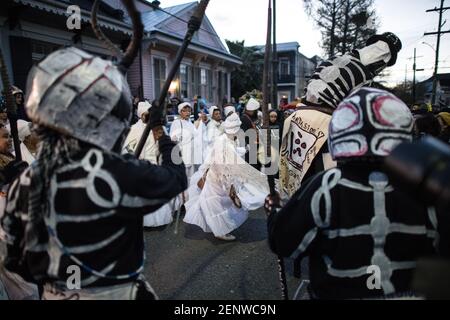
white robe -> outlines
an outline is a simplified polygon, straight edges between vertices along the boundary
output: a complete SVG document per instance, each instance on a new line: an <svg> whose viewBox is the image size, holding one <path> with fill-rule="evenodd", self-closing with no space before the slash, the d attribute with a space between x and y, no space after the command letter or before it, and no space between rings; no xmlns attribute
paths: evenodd
<svg viewBox="0 0 450 320"><path fill-rule="evenodd" d="M189 179L194 172L194 140L196 129L193 123L188 120L177 119L173 121L173 122L170 128L170 136L171 140L175 142L179 145L183 162L186 168L186 173Z"/></svg>
<svg viewBox="0 0 450 320"><path fill-rule="evenodd" d="M266 176L245 162L242 158L245 152L244 148L238 148L235 143L224 134L217 139L209 153L205 163L191 179L191 184L189 188L189 200L186 204L186 215L183 222L199 226L206 232L211 232L216 236L224 236L241 226L247 219L249 210L256 210L264 205L264 201L269 192L269 188ZM229 196L230 186L233 185L242 204L242 208L236 207ZM203 190L198 188L197 182L209 168Z"/></svg>
<svg viewBox="0 0 450 320"><path fill-rule="evenodd" d="M194 162L197 168L204 163L207 156L208 147L207 126L201 119L198 119L196 123L194 123L195 130L194 137Z"/></svg>
<svg viewBox="0 0 450 320"><path fill-rule="evenodd" d="M144 216L144 227L156 227L166 225L172 223L173 219L173 207L177 204L173 203L177 200L175 198L151 214ZM145 128L145 124L140 120L135 124L133 125L128 136L126 138L122 153L133 153L135 150ZM139 159L148 161L154 164L160 163L159 155L159 147L157 142L154 138L152 131L149 135Z"/></svg>
<svg viewBox="0 0 450 320"><path fill-rule="evenodd" d="M208 123L207 128L207 142L209 150L213 146L216 139L220 137L224 132L220 122L213 120L212 120Z"/></svg>

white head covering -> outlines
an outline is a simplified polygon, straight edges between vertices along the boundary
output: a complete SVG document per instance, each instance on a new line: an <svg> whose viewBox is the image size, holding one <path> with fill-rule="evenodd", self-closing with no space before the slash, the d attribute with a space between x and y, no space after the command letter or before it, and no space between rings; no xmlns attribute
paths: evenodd
<svg viewBox="0 0 450 320"><path fill-rule="evenodd" d="M256 100L253 98L249 98L251 99L247 102L246 109L249 111L254 111L259 109L260 107L260 103Z"/></svg>
<svg viewBox="0 0 450 320"><path fill-rule="evenodd" d="M226 118L222 125L224 129L225 133L230 134L235 134L240 130L241 122L238 115L236 113L232 113L231 115Z"/></svg>
<svg viewBox="0 0 450 320"><path fill-rule="evenodd" d="M228 106L224 108L224 113L226 118L230 113L235 113L235 107L231 106Z"/></svg>
<svg viewBox="0 0 450 320"><path fill-rule="evenodd" d="M23 120L17 120L17 124L19 140L23 142L27 136L31 135L31 130L30 125L31 127L31 123Z"/></svg>
<svg viewBox="0 0 450 320"><path fill-rule="evenodd" d="M141 118L144 113L148 111L151 107L151 104L147 101L143 101L145 102L140 102L138 103L137 112L138 117Z"/></svg>
<svg viewBox="0 0 450 320"><path fill-rule="evenodd" d="M208 111L209 115L212 116L215 110L221 110L216 106L211 106Z"/></svg>
<svg viewBox="0 0 450 320"><path fill-rule="evenodd" d="M183 103L179 104L178 107L178 113L181 114L182 108L183 110L186 106L187 107L191 108L192 111L192 107L190 103L186 102Z"/></svg>

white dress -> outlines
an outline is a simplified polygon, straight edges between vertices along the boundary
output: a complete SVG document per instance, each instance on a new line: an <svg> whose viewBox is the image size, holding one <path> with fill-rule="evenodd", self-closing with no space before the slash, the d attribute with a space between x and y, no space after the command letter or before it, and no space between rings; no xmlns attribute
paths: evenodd
<svg viewBox="0 0 450 320"><path fill-rule="evenodd" d="M170 128L170 136L171 140L175 142L179 145L183 162L186 168L186 174L189 180L194 173L194 140L196 132L196 129L193 123L188 120L177 119L173 121L173 122Z"/></svg>
<svg viewBox="0 0 450 320"><path fill-rule="evenodd" d="M211 149L215 142L217 138L219 138L224 132L223 128L221 127L221 123L212 119L208 124L207 127L207 141L208 149Z"/></svg>
<svg viewBox="0 0 450 320"><path fill-rule="evenodd" d="M183 222L199 226L206 232L211 232L216 236L224 236L241 226L247 219L249 210L255 210L263 206L265 198L269 193L269 188L266 176L246 163L242 158L245 152L244 148L239 148L224 134L217 139L209 153L205 163L191 179L191 184L189 188L189 200L186 204L186 214ZM238 208L230 198L229 192L232 185L233 185L242 204L242 208ZM197 185L198 180L202 177L207 169L206 181L202 191Z"/></svg>
<svg viewBox="0 0 450 320"><path fill-rule="evenodd" d="M158 227L172 223L173 219L173 209L176 204L176 199L172 199L172 200L153 213L144 216L144 227ZM126 139L123 149L123 153L133 153L135 150L145 128L145 125L140 119L131 129L129 134ZM150 133L139 159L148 161L154 164L159 164L159 149L158 144L155 140L152 131Z"/></svg>

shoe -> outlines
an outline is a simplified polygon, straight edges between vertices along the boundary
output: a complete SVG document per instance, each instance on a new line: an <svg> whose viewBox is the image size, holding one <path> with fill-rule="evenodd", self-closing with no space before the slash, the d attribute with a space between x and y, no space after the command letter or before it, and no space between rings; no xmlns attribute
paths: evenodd
<svg viewBox="0 0 450 320"><path fill-rule="evenodd" d="M230 234L226 234L228 235L220 236L216 236L216 238L221 240L228 241L232 241L236 240L236 237Z"/></svg>

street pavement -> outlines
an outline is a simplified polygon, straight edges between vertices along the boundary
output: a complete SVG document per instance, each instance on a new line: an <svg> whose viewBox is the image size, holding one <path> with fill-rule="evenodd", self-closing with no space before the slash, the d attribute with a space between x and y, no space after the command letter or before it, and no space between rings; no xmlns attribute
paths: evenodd
<svg viewBox="0 0 450 320"><path fill-rule="evenodd" d="M183 223L181 217L177 234L175 234L175 222L168 226L157 228L146 228L144 233L146 248L146 256L145 275L161 299L190 300L281 300L281 292L278 271L277 257L270 251L267 240L266 215L262 209L251 213L246 223L232 233L237 237L237 241L227 242L217 239L211 234L206 234L199 227ZM289 294L291 299L301 281L292 276L292 260L286 260L286 266Z"/></svg>

